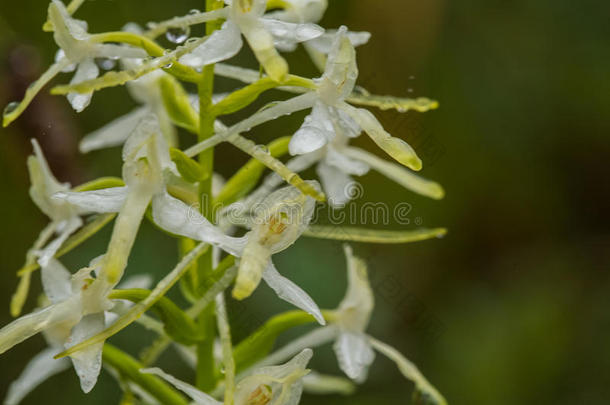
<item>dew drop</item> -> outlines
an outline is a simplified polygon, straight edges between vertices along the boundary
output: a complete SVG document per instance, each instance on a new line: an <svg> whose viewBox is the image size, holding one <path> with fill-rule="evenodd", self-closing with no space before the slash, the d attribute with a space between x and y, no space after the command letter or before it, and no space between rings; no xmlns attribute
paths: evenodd
<svg viewBox="0 0 610 405"><path fill-rule="evenodd" d="M109 70L113 69L116 65L116 60L111 58L95 58L95 62L101 70Z"/></svg>
<svg viewBox="0 0 610 405"><path fill-rule="evenodd" d="M14 101L7 104L3 112L4 117L5 116L10 114L16 110L19 105L19 102Z"/></svg>
<svg viewBox="0 0 610 405"><path fill-rule="evenodd" d="M172 27L167 30L166 35L167 40L171 42L176 44L180 44L186 41L190 33L190 28L187 26L183 27Z"/></svg>
<svg viewBox="0 0 610 405"><path fill-rule="evenodd" d="M163 66L164 69L168 69L172 67L173 65L173 63L171 62Z"/></svg>
<svg viewBox="0 0 610 405"><path fill-rule="evenodd" d="M64 50L60 48L57 52L56 52L54 60L56 64L57 63L62 59L66 57ZM61 71L65 73L74 71L76 68L76 64L70 64Z"/></svg>
<svg viewBox="0 0 610 405"><path fill-rule="evenodd" d="M188 14L193 15L201 13L201 11L197 9L191 9L188 13Z"/></svg>

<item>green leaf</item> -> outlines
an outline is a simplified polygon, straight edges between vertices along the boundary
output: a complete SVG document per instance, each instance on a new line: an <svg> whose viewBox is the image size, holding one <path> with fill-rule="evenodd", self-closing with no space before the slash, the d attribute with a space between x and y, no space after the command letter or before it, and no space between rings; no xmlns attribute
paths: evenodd
<svg viewBox="0 0 610 405"><path fill-rule="evenodd" d="M171 159L175 164L181 176L187 181L191 183L194 183L206 180L210 176L199 163L188 157L182 150L175 148L170 148L170 155Z"/></svg>
<svg viewBox="0 0 610 405"><path fill-rule="evenodd" d="M257 361L266 356L271 350L278 336L282 333L294 327L310 323L316 322L312 316L302 311L290 311L275 316L271 318L248 337L241 341L234 349L234 356L237 372L239 372L252 365Z"/></svg>
<svg viewBox="0 0 610 405"><path fill-rule="evenodd" d="M188 405L189 403L183 396L158 377L148 374L144 374L138 371L144 367L135 359L109 343L105 343L102 356L104 364L108 365L115 369L122 377L133 382L149 393L161 403L165 405Z"/></svg>
<svg viewBox="0 0 610 405"><path fill-rule="evenodd" d="M250 192L255 187L263 173L265 165L253 157L232 177L228 180L225 186L213 201L213 206L217 207L220 205L228 205L242 198ZM270 155L274 157L280 157L288 152L288 147L291 137L288 136L277 139L267 145Z"/></svg>
<svg viewBox="0 0 610 405"><path fill-rule="evenodd" d="M189 96L181 84L173 76L164 75L160 80L161 94L164 106L169 116L174 124L192 133L197 134L199 129L199 116L190 103Z"/></svg>
<svg viewBox="0 0 610 405"><path fill-rule="evenodd" d="M165 297L161 297L150 309L159 316L164 325L165 332L177 342L187 345L192 345L204 339L194 321L190 318L174 303L169 299ZM124 290L113 290L109 295L109 299L123 299L138 303L146 299L152 292L144 289L126 289Z"/></svg>
<svg viewBox="0 0 610 405"><path fill-rule="evenodd" d="M315 84L311 80L292 75L289 75L286 80L280 83L268 77L265 77L230 94L211 108L211 112L214 116L218 116L230 114L238 111L246 107L252 103L265 91L282 86L289 86L300 87L308 89L315 89Z"/></svg>
<svg viewBox="0 0 610 405"><path fill-rule="evenodd" d="M87 182L73 188L73 192L78 192L91 191L98 190L108 188L121 187L125 185L124 181L120 178L116 177L102 177L97 179Z"/></svg>

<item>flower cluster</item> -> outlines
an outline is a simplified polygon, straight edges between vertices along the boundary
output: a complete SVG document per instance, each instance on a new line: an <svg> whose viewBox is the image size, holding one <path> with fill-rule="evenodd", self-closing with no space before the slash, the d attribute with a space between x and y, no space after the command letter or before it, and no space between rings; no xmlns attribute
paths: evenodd
<svg viewBox="0 0 610 405"><path fill-rule="evenodd" d="M51 93L65 95L77 113L88 107L95 91L122 84L140 106L81 139L82 153L122 145L122 178L105 177L74 187L56 180L37 142L33 141L34 154L28 159L32 200L51 221L28 251L11 304L12 315L19 316L26 303L32 275L39 269L44 293L35 310L0 329L0 354L37 333L43 333L49 346L33 359L11 385L4 404L17 404L43 380L73 365L84 393L93 390L102 367L117 378L127 403L187 404L191 400L198 404L295 405L303 392L348 394L365 379L377 351L396 363L401 373L415 384L415 396L440 405L446 401L414 365L393 348L366 334L376 296L368 280L366 263L345 246L348 288L338 308L321 310L307 292L279 272L271 256L291 247L301 236L372 243L401 243L443 236L445 229L376 230L345 227L338 233L311 223L316 204L322 200L339 210L352 198L347 191L353 178L375 170L408 189L426 197L441 199L445 193L440 185L417 175L423 164L410 144L388 133L369 110L358 106L423 112L437 107L435 100L375 96L356 86L358 75L355 48L369 42L370 33L349 31L345 26L329 30L318 25L328 5L326 0L207 0L207 9L141 27L131 22L118 31L90 34L86 22L73 17L84 1L74 0L68 5L51 0L44 29L52 32L59 49L54 64L27 90L22 101L8 104L2 117L5 126L18 118L38 92L60 73L76 71L69 84L53 87ZM129 258L142 221L151 221L160 230L178 240L181 259L153 288L150 278L130 276ZM263 281L295 310L273 316L260 329L239 343L233 341L225 303L227 289L235 300L247 300ZM114 220L114 226L105 253L72 273L58 259ZM311 111L294 135L278 138L265 147L244 136L252 128L301 110ZM158 336L138 360L105 341L136 321ZM226 181L214 172L213 147L226 141L253 158ZM187 384L153 366L157 357L172 345L197 372L196 384ZM344 377L325 375L306 369L314 348L331 342ZM273 88L296 96L267 105L231 127L220 120L254 103L261 94ZM302 47L322 74L312 79L291 74L285 55ZM321 325L285 346L273 349L278 335L294 327L311 323ZM241 52L245 43L260 65L260 71L224 63ZM364 132L391 160L387 160L349 144ZM216 76L234 79L243 84L228 94L213 94ZM181 308L164 295L178 282L191 307ZM299 173L314 166L320 181L303 179ZM205 37L191 36L191 26L206 24ZM177 46L166 51L156 40L162 35ZM181 150L182 137L195 136L189 148ZM226 215L239 202L237 215ZM195 85L197 94L186 91ZM266 167L271 173L262 179Z"/></svg>

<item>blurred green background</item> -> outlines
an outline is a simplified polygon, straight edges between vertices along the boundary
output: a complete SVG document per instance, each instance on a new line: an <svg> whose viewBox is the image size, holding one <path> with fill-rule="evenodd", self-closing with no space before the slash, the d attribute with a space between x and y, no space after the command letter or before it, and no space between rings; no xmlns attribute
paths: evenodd
<svg viewBox="0 0 610 405"><path fill-rule="evenodd" d="M373 93L432 97L441 101L441 109L426 114L377 113L387 130L410 141L424 158L424 175L444 184L448 197L439 202L417 197L375 173L359 179L365 190L363 201L409 202L412 206L411 220L429 226L447 225L451 232L443 239L402 246L354 245L355 253L368 261L378 302L369 332L403 351L453 404L607 404L610 400L610 279L609 184L610 30L610 4L602 1L534 0L525 1L459 0L332 0L323 25L333 28L343 23L353 29L373 32L371 43L359 49L360 84ZM31 150L29 138L38 137L57 177L74 184L103 175L120 174L118 148L79 157L75 146L83 135L129 110L133 104L123 89L110 89L95 95L91 107L76 116L64 98L41 94L24 115L0 136L0 173L2 229L0 236L0 324L9 323L8 304L16 283L14 272L46 220L29 199L25 161ZM19 98L28 84L51 62L56 48L50 35L40 30L48 2L43 0L4 1L0 11L0 105ZM276 259L277 268L309 291L322 307L335 307L344 293L345 267L340 244L303 239ZM91 32L118 29L127 21L145 22L163 19L201 6L201 1L88 0L76 16L88 20ZM305 396L304 404L408 404L411 390L390 361L378 357L367 381L352 398ZM48 381L26 399L25 405L43 402L104 404L117 402L119 388L105 372L90 397L82 395L72 369ZM153 272L158 278L171 268L177 257L174 242L145 224L130 261L129 273ZM244 321L233 302L235 335L238 340L270 315L286 308L264 286L246 303L249 322ZM45 344L39 335L0 356L0 397L27 362ZM110 227L62 261L76 269L104 250ZM303 114L262 127L251 135L261 142L297 129ZM152 338L137 326L113 338L113 342L134 354ZM218 151L219 172L228 177L246 157L227 145ZM171 350L160 360L163 367L186 379L193 374ZM316 352L313 366L327 372L339 372L329 347ZM301 51L289 57L294 72L311 75L316 74ZM355 144L375 151L371 141L362 135ZM32 298L41 290L35 276Z"/></svg>

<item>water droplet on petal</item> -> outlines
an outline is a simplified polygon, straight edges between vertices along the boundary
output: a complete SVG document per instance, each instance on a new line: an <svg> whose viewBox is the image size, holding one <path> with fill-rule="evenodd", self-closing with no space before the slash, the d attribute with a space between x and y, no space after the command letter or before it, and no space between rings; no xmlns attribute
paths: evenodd
<svg viewBox="0 0 610 405"><path fill-rule="evenodd" d="M14 101L7 104L3 112L4 117L5 116L15 111L19 105L19 102Z"/></svg>
<svg viewBox="0 0 610 405"><path fill-rule="evenodd" d="M298 42L310 40L320 36L324 33L324 30L320 27L316 25L312 24L305 24L299 26L296 31L296 38Z"/></svg>
<svg viewBox="0 0 610 405"><path fill-rule="evenodd" d="M172 67L173 65L173 63L171 62L163 66L163 68L168 69Z"/></svg>
<svg viewBox="0 0 610 405"><path fill-rule="evenodd" d="M186 41L190 33L190 28L187 26L183 27L172 27L167 30L166 35L167 40L171 42L176 44L180 44Z"/></svg>
<svg viewBox="0 0 610 405"><path fill-rule="evenodd" d="M101 70L109 70L113 69L116 65L116 59L110 58L95 58L95 62Z"/></svg>
<svg viewBox="0 0 610 405"><path fill-rule="evenodd" d="M66 57L64 50L60 48L57 52L56 52L54 60L56 64L57 63L62 59ZM76 64L70 64L61 71L65 73L74 71L76 68Z"/></svg>

